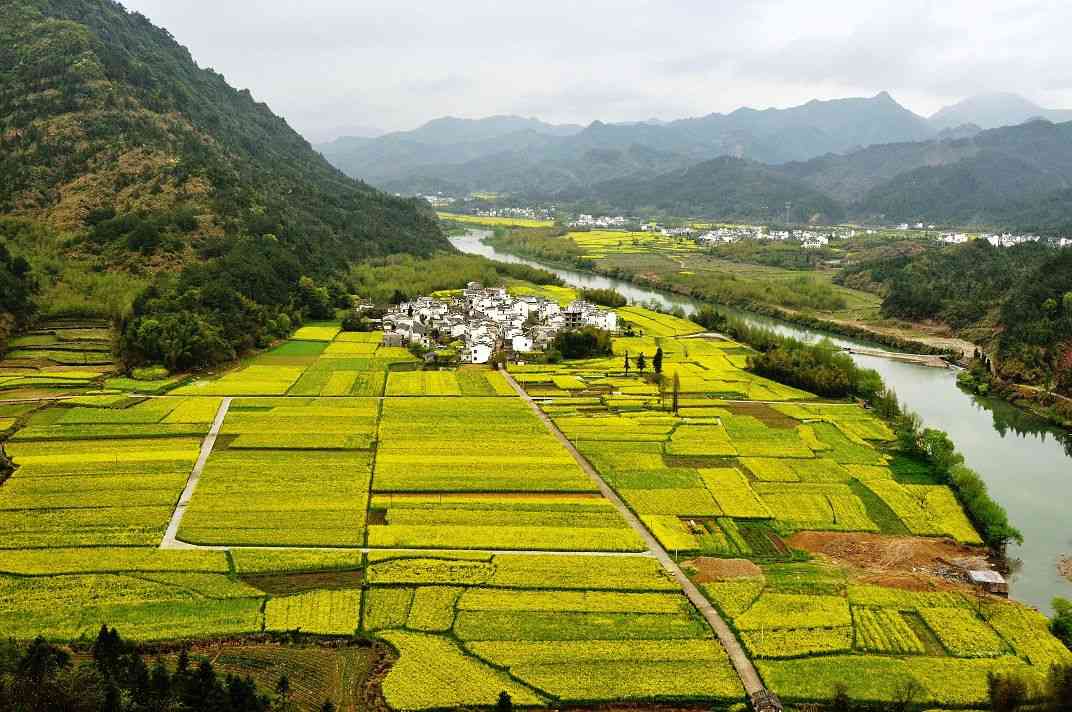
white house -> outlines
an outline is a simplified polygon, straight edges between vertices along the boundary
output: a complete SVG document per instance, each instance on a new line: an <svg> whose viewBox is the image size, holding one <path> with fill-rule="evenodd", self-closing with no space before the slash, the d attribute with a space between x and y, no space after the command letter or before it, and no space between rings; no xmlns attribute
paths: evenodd
<svg viewBox="0 0 1072 712"><path fill-rule="evenodd" d="M462 360L471 363L486 363L496 350L507 348L519 353L526 353L549 344L561 329L593 326L612 331L617 331L617 314L582 300L574 301L565 311L558 304L542 297L531 296L513 297L503 288L485 288L478 283L468 283L461 296L445 300L423 297L395 306L383 319L385 343L404 344L414 343L435 349L442 338L464 341L465 347L461 354Z"/></svg>

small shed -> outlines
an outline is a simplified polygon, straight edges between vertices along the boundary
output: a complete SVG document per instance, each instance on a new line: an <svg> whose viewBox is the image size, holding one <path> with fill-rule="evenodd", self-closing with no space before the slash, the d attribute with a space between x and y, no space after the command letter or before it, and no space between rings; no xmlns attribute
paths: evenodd
<svg viewBox="0 0 1072 712"><path fill-rule="evenodd" d="M1005 596L1009 594L1009 589L1007 581L1000 573L990 570L981 570L968 570L968 577L972 583L984 589L990 593Z"/></svg>

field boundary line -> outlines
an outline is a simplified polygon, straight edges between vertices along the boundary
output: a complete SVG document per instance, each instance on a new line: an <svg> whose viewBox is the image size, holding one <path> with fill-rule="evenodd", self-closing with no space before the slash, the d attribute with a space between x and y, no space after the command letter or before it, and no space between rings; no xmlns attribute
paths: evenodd
<svg viewBox="0 0 1072 712"><path fill-rule="evenodd" d="M589 476L608 500L612 503L627 522L645 542L655 557L680 585L685 595L705 619L726 651L749 697L766 690L757 671L732 630L695 584L688 578L666 550L552 420L517 382L507 370L500 367L502 373L517 393L537 415L548 429L570 453L578 464Z"/></svg>
<svg viewBox="0 0 1072 712"><path fill-rule="evenodd" d="M232 397L225 397L221 402L210 429L203 441L198 458L193 467L184 489L179 498L160 546L161 549L183 549L196 548L177 539L177 535L186 510L198 485L201 475L214 446L233 399Z"/></svg>

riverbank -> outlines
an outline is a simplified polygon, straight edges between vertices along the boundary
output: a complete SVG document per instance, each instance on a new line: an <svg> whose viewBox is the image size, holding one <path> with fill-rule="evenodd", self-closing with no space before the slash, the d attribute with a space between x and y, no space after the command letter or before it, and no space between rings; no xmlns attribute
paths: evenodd
<svg viewBox="0 0 1072 712"><path fill-rule="evenodd" d="M1003 400L971 395L957 386L955 371L859 354L849 354L860 366L878 371L906 408L921 415L924 425L947 432L960 447L968 466L982 475L994 499L1005 505L1010 517L1023 531L1026 544L1007 547L1011 568L1008 578L1013 596L1048 612L1054 595L1072 599L1072 583L1057 572L1058 558L1069 555L1065 505L1072 497L1072 447L1066 449L1067 436L1045 422ZM682 295L647 289L629 282L500 252L480 240L488 231L474 231L451 241L460 251L498 261L548 269L571 287L616 290L638 305L656 303L663 309L679 308L691 315L704 304ZM875 345L870 339L831 335L784 321L727 307L725 313L808 342L829 337L840 349L849 346L869 348Z"/></svg>
<svg viewBox="0 0 1072 712"><path fill-rule="evenodd" d="M818 316L797 310L747 299L715 302L701 290L669 282L652 273L642 274L618 268L606 269L594 263L582 265L566 260L549 259L543 255L528 254L512 245L484 238L486 242L500 252L534 260L547 265L629 282L643 288L656 289L717 306L727 306L833 334L862 339L903 352L949 357L951 361L961 363L975 351L975 344L948 336L925 333L925 325L912 325L907 336L905 328L891 325L872 325L857 321Z"/></svg>

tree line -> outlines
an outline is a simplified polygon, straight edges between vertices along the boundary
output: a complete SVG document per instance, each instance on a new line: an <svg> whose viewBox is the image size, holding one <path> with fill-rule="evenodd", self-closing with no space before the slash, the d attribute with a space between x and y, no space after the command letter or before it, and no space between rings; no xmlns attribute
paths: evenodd
<svg viewBox="0 0 1072 712"><path fill-rule="evenodd" d="M1008 248L993 247L987 241L977 240L958 246L934 246L913 255L888 255L845 269L840 281L852 281L862 275L885 291L882 307L884 315L918 321L937 320L947 324L973 340L988 345L998 374L1004 379L1055 388L1059 392L1072 393L1072 249L1055 249L1045 244L1029 243Z"/></svg>
<svg viewBox="0 0 1072 712"><path fill-rule="evenodd" d="M13 255L4 242L0 240L0 356L6 351L8 338L14 330L24 325L33 313L34 305L32 298L36 288L29 264L24 258Z"/></svg>
<svg viewBox="0 0 1072 712"><path fill-rule="evenodd" d="M259 690L252 679L231 674L221 677L208 660L192 663L187 651L182 649L172 669L158 657L150 666L135 646L123 640L115 629L103 625L89 650L89 660L77 664L68 650L52 645L40 636L26 645L10 640L0 644L0 710L15 712L195 712L296 712L299 708L292 696L290 680L284 675L279 678L272 695ZM334 712L335 704L325 699L321 712Z"/></svg>

